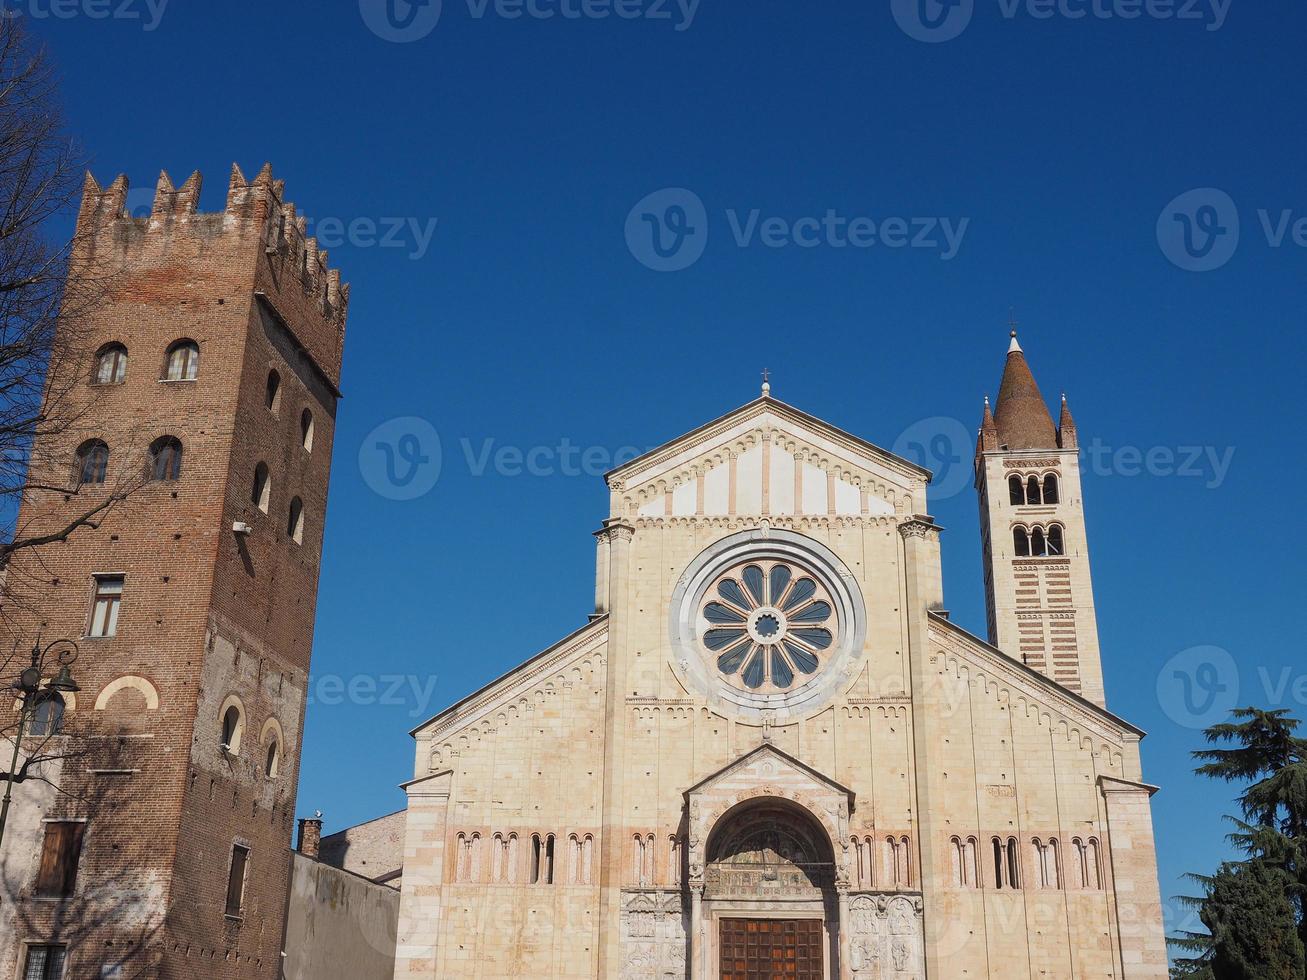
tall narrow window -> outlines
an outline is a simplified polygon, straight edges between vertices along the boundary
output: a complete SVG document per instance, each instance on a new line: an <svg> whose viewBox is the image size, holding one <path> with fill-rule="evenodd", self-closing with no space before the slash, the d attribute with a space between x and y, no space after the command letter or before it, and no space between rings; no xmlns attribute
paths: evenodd
<svg viewBox="0 0 1307 980"><path fill-rule="evenodd" d="M281 378L279 373L274 369L269 372L266 384L266 395L265 404L267 409L275 415L279 409L281 387Z"/></svg>
<svg viewBox="0 0 1307 980"><path fill-rule="evenodd" d="M31 723L30 734L37 736L49 736L62 734L65 701L57 691L44 691L37 695L37 700Z"/></svg>
<svg viewBox="0 0 1307 980"><path fill-rule="evenodd" d="M297 543L302 543L303 537L303 505L300 497L294 497L290 504L288 517L287 534Z"/></svg>
<svg viewBox="0 0 1307 980"><path fill-rule="evenodd" d="M58 945L28 945L22 980L63 980L66 954L66 947Z"/></svg>
<svg viewBox="0 0 1307 980"><path fill-rule="evenodd" d="M1060 525L1054 524L1049 526L1047 533L1047 553L1051 556L1059 556L1065 554L1064 534L1063 529Z"/></svg>
<svg viewBox="0 0 1307 980"><path fill-rule="evenodd" d="M594 840L592 835L587 834L583 841L582 854L582 880L584 884L589 884L593 883L592 870Z"/></svg>
<svg viewBox="0 0 1307 980"><path fill-rule="evenodd" d="M271 483L269 469L266 463L260 462L256 465L252 493L252 502L261 511L266 514L269 508Z"/></svg>
<svg viewBox="0 0 1307 980"><path fill-rule="evenodd" d="M94 637L110 637L115 636L124 585L124 577L120 575L96 576L89 636Z"/></svg>
<svg viewBox="0 0 1307 980"><path fill-rule="evenodd" d="M1009 838L1006 845L1007 878L1009 887L1016 889L1021 887L1018 846L1015 838Z"/></svg>
<svg viewBox="0 0 1307 980"><path fill-rule="evenodd" d="M1087 866L1086 887L1095 890L1099 890L1103 887L1102 870L1099 842L1097 838L1089 838L1087 852Z"/></svg>
<svg viewBox="0 0 1307 980"><path fill-rule="evenodd" d="M1060 870L1058 866L1057 839L1051 839L1046 843L1035 837L1032 841L1031 853L1033 861L1035 886L1041 889L1056 889L1060 887Z"/></svg>
<svg viewBox="0 0 1307 980"><path fill-rule="evenodd" d="M568 858L567 881L570 885L580 883L581 861L581 843L576 834L570 834L568 840Z"/></svg>
<svg viewBox="0 0 1307 980"><path fill-rule="evenodd" d="M1026 494L1026 503L1033 505L1040 504L1042 500L1039 476L1032 475L1027 479Z"/></svg>
<svg viewBox="0 0 1307 980"><path fill-rule="evenodd" d="M231 917L239 917L242 909L246 874L250 851L248 847L237 844L232 847L231 861L227 888L225 914Z"/></svg>
<svg viewBox="0 0 1307 980"><path fill-rule="evenodd" d="M466 834L460 832L456 839L456 858L454 878L455 882L467 882L470 872L470 842Z"/></svg>
<svg viewBox="0 0 1307 980"><path fill-rule="evenodd" d="M1030 551L1032 556L1045 556L1047 552L1045 535L1042 527L1036 527L1032 529L1030 539Z"/></svg>
<svg viewBox="0 0 1307 980"><path fill-rule="evenodd" d="M199 348L198 344L191 340L178 340L168 350L166 360L164 379L168 381L189 381L194 380L198 377Z"/></svg>
<svg viewBox="0 0 1307 980"><path fill-rule="evenodd" d="M149 478L155 481L174 481L180 478L181 473L183 450L182 443L174 436L166 435L158 438L149 446Z"/></svg>
<svg viewBox="0 0 1307 980"><path fill-rule="evenodd" d="M668 884L679 885L681 881L681 866L682 860L680 838L674 834L669 837L668 866Z"/></svg>
<svg viewBox="0 0 1307 980"><path fill-rule="evenodd" d="M307 451L312 451L314 438L314 419L310 410L306 408L302 413L301 418L301 438L303 448Z"/></svg>
<svg viewBox="0 0 1307 980"><path fill-rule="evenodd" d="M999 837L993 837L992 843L994 878L994 888L999 889L1005 888L1005 856L1003 843Z"/></svg>
<svg viewBox="0 0 1307 980"><path fill-rule="evenodd" d="M79 448L76 455L76 468L75 477L77 485L100 485L106 482L109 457L109 447L99 439L85 441Z"/></svg>
<svg viewBox="0 0 1307 980"><path fill-rule="evenodd" d="M503 881L507 845L501 833L495 833L492 838L491 847L491 882L498 883Z"/></svg>
<svg viewBox="0 0 1307 980"><path fill-rule="evenodd" d="M264 766L265 776L270 779L276 778L278 774L280 758L279 753L279 742L274 736L269 742L265 755Z"/></svg>
<svg viewBox="0 0 1307 980"><path fill-rule="evenodd" d="M529 883L536 884L540 882L542 866L542 842L539 834L533 834L531 838L531 863L529 879Z"/></svg>
<svg viewBox="0 0 1307 980"><path fill-rule="evenodd" d="M516 833L510 833L507 844L506 856L507 862L507 872L506 877L509 883L516 883L518 871L518 838Z"/></svg>
<svg viewBox="0 0 1307 980"><path fill-rule="evenodd" d="M1023 527L1016 527L1013 532L1014 540L1014 555L1021 557L1025 557L1030 555L1030 541L1028 531Z"/></svg>
<svg viewBox="0 0 1307 980"><path fill-rule="evenodd" d="M978 863L978 840L974 837L970 837L965 840L963 852L965 881L970 887L977 888L981 886Z"/></svg>
<svg viewBox="0 0 1307 980"><path fill-rule="evenodd" d="M549 834L546 839L545 843L544 866L544 884L553 884L555 880L554 876L555 860L555 838L553 834Z"/></svg>
<svg viewBox="0 0 1307 980"><path fill-rule="evenodd" d="M94 378L94 383L104 385L122 383L125 379L127 364L127 348L121 344L115 343L108 345L101 349L97 356Z"/></svg>
<svg viewBox="0 0 1307 980"><path fill-rule="evenodd" d="M1058 504L1060 499L1059 486L1059 480L1057 475L1051 473L1045 476L1043 486L1043 500L1045 504Z"/></svg>
<svg viewBox="0 0 1307 980"><path fill-rule="evenodd" d="M1025 493L1023 479L1017 475L1012 475L1008 482L1009 486L1010 504L1014 506L1020 506L1025 504Z"/></svg>
<svg viewBox="0 0 1307 980"><path fill-rule="evenodd" d="M634 838L633 853L633 865L632 879L634 884L643 886L647 884L644 877L645 859L645 842L642 836L637 834Z"/></svg>
<svg viewBox="0 0 1307 980"><path fill-rule="evenodd" d="M224 711L221 724L221 746L224 751L232 755L238 754L243 734L243 718L240 706L231 703Z"/></svg>
<svg viewBox="0 0 1307 980"><path fill-rule="evenodd" d="M73 895L82 847L85 824L81 822L50 822L45 824L45 833L36 886L36 895L43 897L67 897Z"/></svg>

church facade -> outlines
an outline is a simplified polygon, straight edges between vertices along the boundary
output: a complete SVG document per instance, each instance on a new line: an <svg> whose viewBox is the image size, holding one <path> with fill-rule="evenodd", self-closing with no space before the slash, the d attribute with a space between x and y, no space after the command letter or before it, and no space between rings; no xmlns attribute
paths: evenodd
<svg viewBox="0 0 1307 980"><path fill-rule="evenodd" d="M1148 786L1140 769L1140 730L1106 710L1074 424L1065 403L1055 425L1014 334L994 411L986 404L975 457L989 613L987 641L954 625L943 606L939 527L927 514L928 471L773 398L769 393L607 474L611 508L597 536L595 612L577 631L415 729L416 763L408 794L396 978L498 977L929 980L968 978L1166 978L1167 965Z"/></svg>

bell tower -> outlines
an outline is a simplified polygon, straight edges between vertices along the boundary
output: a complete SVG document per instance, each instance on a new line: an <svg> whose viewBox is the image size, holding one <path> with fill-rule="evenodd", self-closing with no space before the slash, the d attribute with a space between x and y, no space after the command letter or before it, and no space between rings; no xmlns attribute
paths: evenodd
<svg viewBox="0 0 1307 980"><path fill-rule="evenodd" d="M989 642L1000 650L1100 706L1105 702L1082 494L1077 431L1064 395L1056 427L1013 328L996 406L986 399L975 459L975 484L978 492L987 601Z"/></svg>

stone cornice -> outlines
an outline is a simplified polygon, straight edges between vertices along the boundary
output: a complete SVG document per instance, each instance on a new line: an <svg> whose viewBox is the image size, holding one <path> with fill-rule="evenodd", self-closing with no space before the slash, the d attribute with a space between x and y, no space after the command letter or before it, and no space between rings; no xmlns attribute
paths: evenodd
<svg viewBox="0 0 1307 980"><path fill-rule="evenodd" d="M1100 792L1105 796L1116 794L1136 795L1142 793L1150 797L1159 791L1160 787L1150 784L1142 783L1102 774L1098 778Z"/></svg>

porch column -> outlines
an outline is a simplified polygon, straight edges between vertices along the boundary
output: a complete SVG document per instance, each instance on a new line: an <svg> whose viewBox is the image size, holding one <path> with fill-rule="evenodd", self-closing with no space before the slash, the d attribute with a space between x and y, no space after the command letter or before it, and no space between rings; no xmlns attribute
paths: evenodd
<svg viewBox="0 0 1307 980"><path fill-rule="evenodd" d="M702 904L702 886L691 887L692 908L690 933L691 939L690 961L691 965L691 980L707 980L708 975L706 962L707 950L707 938L704 932Z"/></svg>
<svg viewBox="0 0 1307 980"><path fill-rule="evenodd" d="M850 960L851 955L849 938L850 928L850 918L849 901L847 883L838 889L838 920L836 924L838 931L838 973L831 974L842 979L851 977Z"/></svg>

